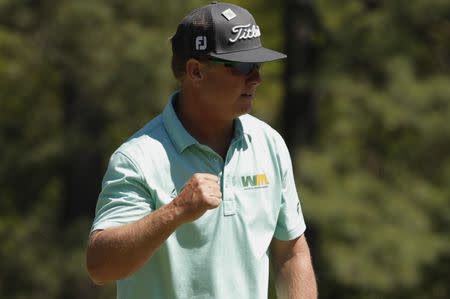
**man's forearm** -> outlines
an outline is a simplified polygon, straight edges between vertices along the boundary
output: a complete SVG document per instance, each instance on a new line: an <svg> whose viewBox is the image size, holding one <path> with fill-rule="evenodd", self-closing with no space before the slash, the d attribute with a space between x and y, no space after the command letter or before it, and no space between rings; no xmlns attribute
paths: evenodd
<svg viewBox="0 0 450 299"><path fill-rule="evenodd" d="M317 299L317 287L309 249L305 236L303 235L296 239L288 241L281 241L274 238L271 245L271 250L272 262L274 267L277 295L278 299Z"/></svg>
<svg viewBox="0 0 450 299"><path fill-rule="evenodd" d="M124 278L133 273L143 265L169 236L182 224L196 220L208 210L217 208L221 202L221 194L217 176L205 173L195 173L188 181L180 194L168 204L157 209L138 221L117 227L95 232L90 238L86 256L86 260L88 271L93 281L100 284Z"/></svg>
<svg viewBox="0 0 450 299"><path fill-rule="evenodd" d="M310 260L305 260L304 256L300 255L294 255L280 267L276 276L276 287L278 299L317 299L317 287L314 272Z"/></svg>
<svg viewBox="0 0 450 299"><path fill-rule="evenodd" d="M121 226L95 232L90 239L87 251L86 260L88 271L93 281L99 284L110 282L127 277L134 272L146 262L175 229L183 223L179 208L174 204L164 206L141 219L135 222Z"/></svg>

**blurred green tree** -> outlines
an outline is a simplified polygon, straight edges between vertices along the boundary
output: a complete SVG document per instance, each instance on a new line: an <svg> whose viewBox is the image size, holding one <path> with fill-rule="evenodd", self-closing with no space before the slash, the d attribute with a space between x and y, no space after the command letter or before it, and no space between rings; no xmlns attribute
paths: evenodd
<svg viewBox="0 0 450 299"><path fill-rule="evenodd" d="M84 249L104 169L110 153L128 136L159 112L175 83L171 78L169 66L169 38L174 30L174 20L179 20L185 13L201 1L166 2L154 1L133 1L126 4L122 1L6 1L0 1L0 133L1 154L0 173L0 238L2 245L0 252L0 298L113 298L114 287L100 288L94 287L87 277L84 267Z"/></svg>
<svg viewBox="0 0 450 299"><path fill-rule="evenodd" d="M450 125L450 87L448 50L450 46L450 3L446 1L322 1L314 3L324 28L325 43L315 77L303 79L314 92L317 110L317 129L314 138L308 144L300 144L297 162L297 170L306 214L314 233L315 260L322 298L450 298L450 289L448 284L450 264L449 221L450 186Z"/></svg>
<svg viewBox="0 0 450 299"><path fill-rule="evenodd" d="M23 298L114 298L114 283L104 287L95 287L88 279L84 264L84 250L103 174L110 154L128 137L162 110L168 96L177 85L170 72L170 38L182 17L193 8L205 4L200 0L174 1L135 0L126 2L101 0L89 1L24 1L2 0L0 4L0 142L0 243L0 298L14 299ZM265 85L255 112L268 119L275 119L277 111L269 107L279 105L282 89L278 81ZM279 44L281 39L276 27L267 26L266 43ZM281 69L280 64L273 64L263 71L269 78L276 78ZM270 8L264 22L271 24L282 17ZM261 13L271 6L258 1L251 5Z"/></svg>
<svg viewBox="0 0 450 299"><path fill-rule="evenodd" d="M298 124L283 126L286 120L277 116L280 111L294 112L287 120L300 116L300 108L289 105L302 99L291 98L283 110L280 99L284 92L281 79L282 63L269 63L263 69L264 82L259 89L254 113L275 126L291 130L292 149L298 145L296 168L313 247L322 298L449 298L450 255L449 232L450 131L449 78L450 4L445 0L381 1L340 1L291 1L309 6L320 26L308 36L314 59L296 56L297 64L289 66L297 73L290 85L305 90L315 108L305 115L317 121L308 138L303 138ZM0 0L0 243L0 298L114 298L114 286L95 287L89 280L84 269L84 249L102 176L110 153L132 133L159 112L176 83L171 76L169 66L170 45L168 40L182 16L195 7L206 3L199 0L177 1L133 0L30 1ZM258 1L235 1L252 11L263 30L263 43L270 47L282 50L281 22L296 21L294 17L284 18L280 13L285 2ZM290 56L306 53L293 50ZM308 65L307 72L297 65Z"/></svg>

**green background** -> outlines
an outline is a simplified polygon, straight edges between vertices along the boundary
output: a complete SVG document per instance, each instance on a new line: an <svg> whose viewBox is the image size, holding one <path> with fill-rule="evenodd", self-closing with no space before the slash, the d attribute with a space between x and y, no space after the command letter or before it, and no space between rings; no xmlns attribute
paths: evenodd
<svg viewBox="0 0 450 299"><path fill-rule="evenodd" d="M450 2L442 0L355 1L271 1L253 0L232 2L250 9L261 27L264 45L282 51L295 40L284 28L296 18L286 18L287 6L293 2L309 3L316 18L315 30L308 34L317 58L310 69L286 73L285 69L290 60L265 64L262 70L263 83L258 90L253 113L285 134L295 133L298 128L285 126L287 88L312 90L314 129L311 138L304 142L289 142L299 191L308 228L307 234L318 279L320 298L370 299L374 298L449 299L450 259L450 80L449 76ZM114 298L114 285L96 286L87 277L84 260L85 248L100 184L110 153L132 133L161 111L167 97L177 85L170 72L170 38L181 18L193 8L209 2L205 1L106 0L52 1L0 0L0 298L11 299L34 298Z"/></svg>

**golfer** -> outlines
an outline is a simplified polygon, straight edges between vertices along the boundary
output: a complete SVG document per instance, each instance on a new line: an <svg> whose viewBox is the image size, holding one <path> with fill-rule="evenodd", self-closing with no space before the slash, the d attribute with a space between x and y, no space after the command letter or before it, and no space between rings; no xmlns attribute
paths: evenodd
<svg viewBox="0 0 450 299"><path fill-rule="evenodd" d="M134 134L112 154L103 182L87 250L87 267L92 280L99 284L117 281L117 299L165 299L176 298L253 299L268 298L269 261L273 265L278 298L312 299L317 297L316 285L308 247L304 234L306 228L295 185L289 152L281 136L267 124L249 114L261 79L259 69L262 63L284 58L284 54L262 47L261 42L262 31L248 11L236 5L215 2L209 5L196 9L182 20L172 38L172 70L181 87L171 95L163 112Z"/></svg>

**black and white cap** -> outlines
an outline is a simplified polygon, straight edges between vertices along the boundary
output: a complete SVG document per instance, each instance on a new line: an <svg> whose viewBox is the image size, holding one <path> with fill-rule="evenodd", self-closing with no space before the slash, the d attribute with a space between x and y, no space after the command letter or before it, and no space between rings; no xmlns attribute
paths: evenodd
<svg viewBox="0 0 450 299"><path fill-rule="evenodd" d="M256 23L253 17L246 9L232 4L214 2L203 7L196 9L184 18L178 26L176 33L172 38L172 52L185 57L193 57L210 56L228 61L257 63L270 61L285 58L285 54L262 47L261 40L261 32L260 28Z"/></svg>

